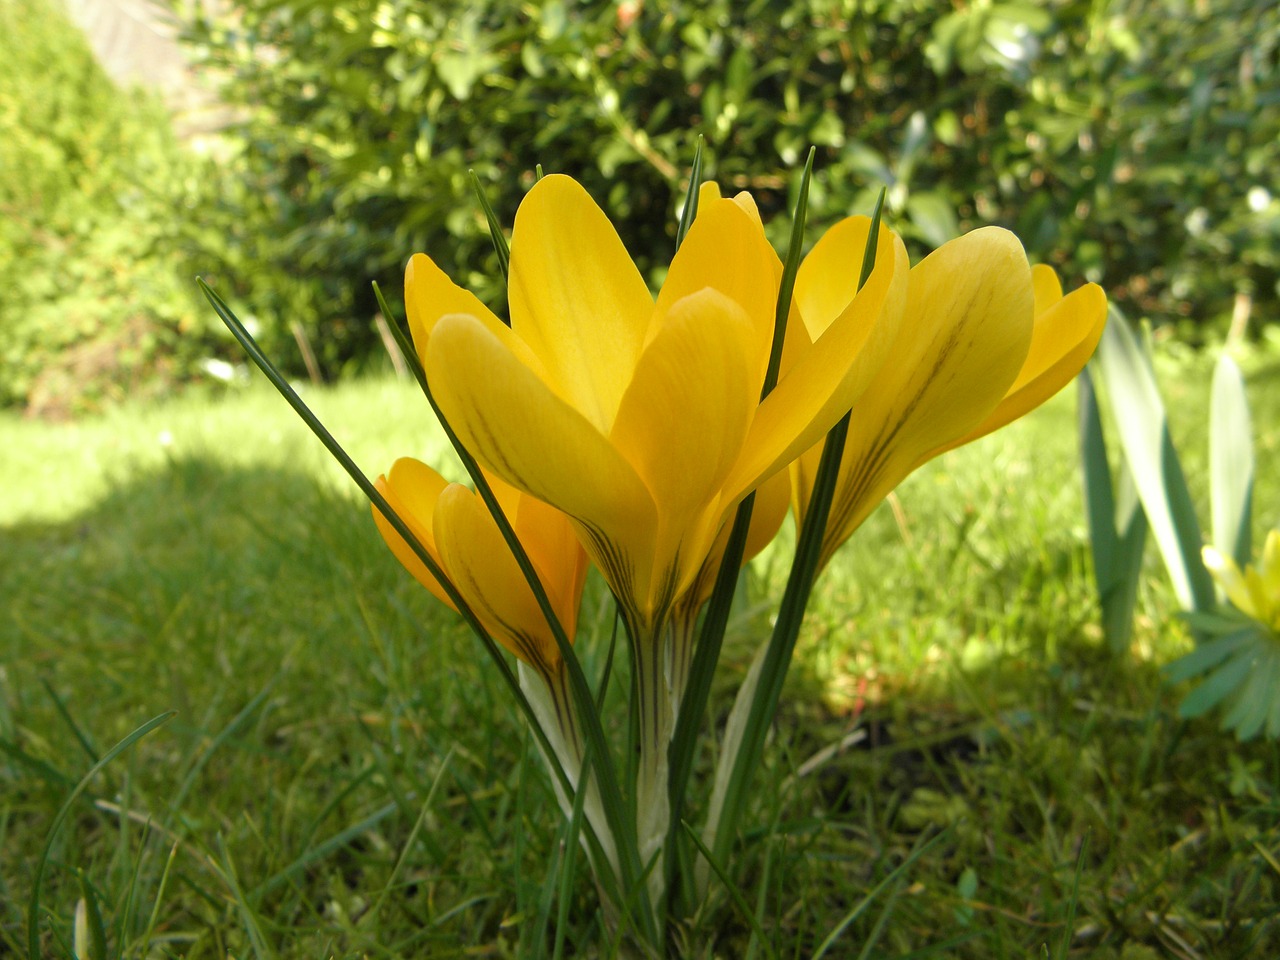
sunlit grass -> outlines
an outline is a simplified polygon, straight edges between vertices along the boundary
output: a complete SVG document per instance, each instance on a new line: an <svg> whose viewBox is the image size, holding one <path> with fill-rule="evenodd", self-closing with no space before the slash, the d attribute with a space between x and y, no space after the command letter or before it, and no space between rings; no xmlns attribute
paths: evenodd
<svg viewBox="0 0 1280 960"><path fill-rule="evenodd" d="M273 394L256 387L57 425L0 416L0 754L0 951L24 955L30 882L53 815L94 759L149 718L173 708L179 715L119 757L89 788L54 842L41 898L46 955L68 956L74 906L87 887L101 903L112 949L126 956L531 956L560 825L537 758L473 640L397 566L346 480ZM1072 390L1029 419L922 470L870 519L820 582L765 766L739 877L753 904L767 873L759 918L785 956L808 956L872 888L936 830L949 833L852 923L828 956L865 956L1054 957L1268 956L1278 948L1280 759L1270 745L1237 746L1207 720L1180 724L1158 671L1185 644L1154 550L1141 600L1137 648L1126 661L1110 661L1094 621L1076 461ZM454 472L414 386L380 378L309 393L318 413L370 474L411 453ZM785 539L759 562L732 626L713 712L720 716L763 628L786 563ZM1248 367L1259 444L1258 525L1277 524L1280 384L1275 363L1261 356ZM1202 495L1208 363L1194 359L1162 371L1194 491ZM587 879L579 876L568 955L609 954ZM716 955L741 956L751 929L726 897L700 920L697 937L717 937ZM604 644L612 621L597 583L589 588L583 643Z"/></svg>

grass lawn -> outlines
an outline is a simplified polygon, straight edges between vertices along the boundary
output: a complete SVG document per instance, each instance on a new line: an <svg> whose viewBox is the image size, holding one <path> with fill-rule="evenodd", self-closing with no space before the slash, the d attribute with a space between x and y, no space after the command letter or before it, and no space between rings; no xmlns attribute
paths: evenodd
<svg viewBox="0 0 1280 960"><path fill-rule="evenodd" d="M111 957L529 957L549 941L544 895L562 826L536 751L475 640L395 563L351 486L275 395L258 385L215 398L197 395L64 425L0 418L0 957L27 955L27 916L40 863L41 956L70 957L77 900L100 909ZM1188 723L1175 717L1182 691L1163 687L1159 668L1189 647L1153 546L1131 654L1111 658L1096 625L1075 448L1075 395L1071 389L1024 422L922 469L874 514L818 585L734 873L780 957L809 957L837 930L827 957L1211 958L1280 956L1280 749L1269 743L1236 744L1210 717ZM373 475L406 453L446 466L445 445L413 386L379 378L310 393L317 412ZM754 566L730 631L713 710L719 720L765 629L789 561L787 532ZM1247 364L1258 442L1255 535L1280 521L1280 363L1261 354ZM1209 360L1163 356L1161 374L1193 489L1207 519L1204 456ZM751 927L724 892L673 938L697 957L742 957ZM610 955L588 878L575 884L566 956ZM120 738L168 710L177 715L111 760L72 804L41 861L52 824L75 786ZM589 583L579 644L605 643L613 618L600 582ZM939 830L946 833L901 875L880 884Z"/></svg>

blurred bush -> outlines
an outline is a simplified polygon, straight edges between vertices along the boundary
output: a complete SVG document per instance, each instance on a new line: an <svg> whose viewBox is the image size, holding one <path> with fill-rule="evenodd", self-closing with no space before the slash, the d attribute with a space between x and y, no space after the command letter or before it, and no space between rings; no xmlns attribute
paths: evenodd
<svg viewBox="0 0 1280 960"><path fill-rule="evenodd" d="M226 75L225 96L247 110L241 163L251 207L228 242L290 282L283 288L264 278L252 292L256 306L311 326L329 369L371 346L369 277L393 289L408 253L426 249L460 282L498 301L497 272L466 176L474 167L508 226L537 162L579 178L611 214L637 260L653 279L670 253L675 215L696 134L705 135L712 153L709 176L755 193L767 215L786 208L796 166L810 143L819 146L813 210L828 219L869 208L880 183L888 183L894 218L922 252L977 224L998 223L1015 228L1036 258L1053 262L1073 285L1087 278L1102 282L1130 311L1212 328L1229 314L1236 294L1248 294L1275 317L1280 200L1272 195L1280 134L1280 13L1254 0L975 2L952 6L925 0L713 0L698 3L646 0L247 0L223 18L189 18L188 36L205 62Z"/></svg>
<svg viewBox="0 0 1280 960"><path fill-rule="evenodd" d="M24 29L37 45L0 65L0 111L27 110L25 142L0 146L0 162L26 172L0 187L7 218L1 243L19 251L0 316L0 348L18 372L0 376L7 397L21 396L42 370L30 351L94 341L90 328L120 340L129 317L141 317L154 357L189 349L187 289L175 294L165 258L182 256L255 321L266 348L288 365L299 356L294 329L306 335L329 376L380 357L369 279L395 294L407 255L421 249L500 310L498 270L466 174L473 168L508 226L537 164L578 177L611 215L645 274L656 283L671 251L677 207L697 134L710 146L707 173L726 187L752 189L766 217L786 210L807 145L819 147L812 211L824 221L868 209L881 183L888 184L892 218L920 254L971 227L994 222L1016 229L1034 257L1057 265L1069 285L1097 279L1130 313L1177 324L1190 340L1219 334L1236 302L1252 302L1258 319L1276 318L1280 207L1274 172L1280 162L1280 6L1248 0L1049 0L939 4L929 0L439 0L247 0L227 5L171 0L190 49L237 116L218 166L191 176L153 129L129 125L123 114L140 109L69 67L42 67L46 107L78 88L84 101L38 117L6 78L62 57L65 28ZM37 0L6 0L10 18ZM66 203L72 186L90 199Z"/></svg>
<svg viewBox="0 0 1280 960"><path fill-rule="evenodd" d="M195 166L173 139L163 107L144 96L117 91L95 62L80 33L57 7L44 0L3 0L0 11L0 405L21 402L37 412L64 415L124 397L157 391L188 376L209 349L205 309L195 302L190 269L184 269L184 225L197 213L200 182Z"/></svg>

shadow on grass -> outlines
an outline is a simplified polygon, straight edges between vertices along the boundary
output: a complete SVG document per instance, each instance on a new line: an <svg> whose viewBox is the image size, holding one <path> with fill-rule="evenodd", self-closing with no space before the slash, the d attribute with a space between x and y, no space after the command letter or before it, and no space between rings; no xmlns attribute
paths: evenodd
<svg viewBox="0 0 1280 960"><path fill-rule="evenodd" d="M11 747L0 760L0 945L17 945L30 874L52 814L94 757L149 717L173 708L180 716L107 769L57 843L45 893L51 928L66 936L83 869L110 915L137 937L154 900L166 927L209 949L245 955L261 937L291 957L385 948L388 955L427 955L465 943L509 949L542 881L559 822L537 760L477 644L399 568L382 545L363 505L299 472L227 466L196 457L129 479L71 522L0 529L0 579L11 599L0 616L0 739ZM1093 632L1082 547L1065 534L1023 551L969 546L965 535L918 545L910 561L891 566L883 558L901 546L885 523L870 525L850 569L880 572L874 590L832 586L838 600L818 600L791 672L738 871L749 885L770 874L762 921L788 941L814 948L843 914L929 835L949 835L849 928L840 944L878 944L868 956L1028 956L1049 948L1100 957L1279 955L1280 756L1271 744L1236 745L1205 721L1183 724L1153 662L1109 656ZM766 617L762 607L736 622L720 684L740 676ZM727 906L720 943L736 949L748 930ZM161 893L166 860L176 840L175 880ZM575 910L589 917L592 894L580 883ZM731 691L723 685L712 708L722 720ZM609 617L588 618L605 639Z"/></svg>
<svg viewBox="0 0 1280 960"><path fill-rule="evenodd" d="M511 853L507 834L528 819L553 831L553 807L536 797L542 785L516 773L535 764L476 642L390 557L365 506L299 472L226 466L211 458L184 458L117 483L97 505L64 523L15 525L0 529L0 578L6 597L0 617L0 949L18 946L34 864L55 811L96 757L148 718L175 709L178 718L131 749L100 776L55 845L43 898L55 913L48 927L69 936L71 907L81 894L75 871L83 870L103 901L103 911L138 937L151 908L127 902L157 894L171 845L179 850L160 912L165 924L223 952L250 953L264 922L292 956L316 955L393 880L396 862L419 820L414 867L390 900L418 949L491 938L507 905L492 896L494 877L511 871L511 857L547 855L536 843ZM368 949L380 934L373 922L343 935L352 950ZM513 828L508 794L518 787L530 808ZM436 917L470 902L438 925Z"/></svg>

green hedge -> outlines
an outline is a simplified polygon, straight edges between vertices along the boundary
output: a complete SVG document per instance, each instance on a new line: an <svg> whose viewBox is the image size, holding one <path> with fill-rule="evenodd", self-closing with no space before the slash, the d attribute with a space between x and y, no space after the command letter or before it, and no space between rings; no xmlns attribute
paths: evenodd
<svg viewBox="0 0 1280 960"><path fill-rule="evenodd" d="M1255 297L1258 316L1275 318L1280 201L1271 196L1280 135L1280 13L1257 0L1004 3L989 0L950 7L925 0L778 0L687 2L644 0L444 0L429 4L380 0L248 0L231 20L191 22L188 33L208 62L227 72L226 97L250 111L241 163L257 208L227 242L251 249L263 272L246 288L262 311L301 320L313 329L330 369L371 347L369 277L394 289L408 253L426 249L460 281L497 301L496 269L466 177L474 167L508 225L537 163L580 178L615 219L637 260L654 276L670 253L676 205L698 133L711 147L710 176L755 192L767 214L785 209L796 166L809 143L819 146L814 208L827 220L868 207L878 184L888 182L894 220L923 251L970 227L993 222L1016 228L1036 258L1053 261L1071 284L1094 278L1132 312L1202 325L1221 322L1239 291ZM298 280L285 288L270 278L286 272Z"/></svg>
<svg viewBox="0 0 1280 960"><path fill-rule="evenodd" d="M198 213L201 180L196 167L173 140L163 108L143 96L117 91L94 61L79 31L47 0L5 0L0 5L0 257L0 405L21 402L42 413L67 414L126 396L153 392L189 375L198 359L210 351L206 310L195 300L183 226Z"/></svg>
<svg viewBox="0 0 1280 960"><path fill-rule="evenodd" d="M707 138L709 177L754 191L766 216L785 211L806 146L819 147L813 208L820 222L867 209L880 183L888 183L892 218L920 253L973 225L1000 223L1017 229L1034 256L1057 265L1071 284L1094 278L1132 313L1179 324L1193 338L1219 330L1239 293L1252 296L1259 321L1276 318L1280 200L1271 195L1280 161L1280 7L1248 0L971 2L951 7L928 0L466 0L244 0L222 19L203 19L173 2L196 60L225 78L223 95L237 118L217 166L197 161L180 151L156 105L115 91L93 64L78 34L39 0L6 0L0 11L0 388L0 399L79 407L189 377L202 356L232 348L214 334L189 278L201 272L256 322L267 350L301 373L292 326L305 330L329 376L381 356L368 281L377 278L394 295L406 256L422 249L496 306L501 300L496 264L466 176L474 168L505 224L533 179L534 163L578 177L613 216L641 267L656 282L672 248L676 208L697 134Z"/></svg>

